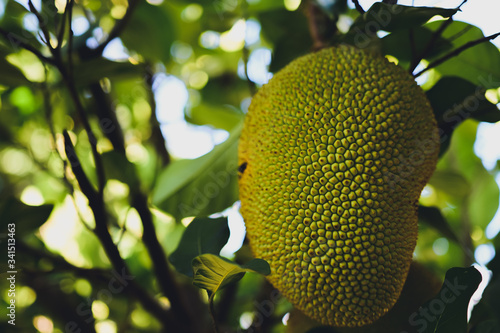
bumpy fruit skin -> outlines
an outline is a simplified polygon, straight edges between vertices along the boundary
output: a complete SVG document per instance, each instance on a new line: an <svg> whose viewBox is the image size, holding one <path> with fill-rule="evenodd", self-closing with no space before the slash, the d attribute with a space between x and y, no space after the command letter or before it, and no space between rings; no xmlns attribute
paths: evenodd
<svg viewBox="0 0 500 333"><path fill-rule="evenodd" d="M299 309L312 318L326 325L355 327L372 323L387 312L395 303L404 284L410 265L417 238L417 204L421 191L435 168L439 146L436 122L425 94L406 71L381 57L349 46L337 46L298 58L276 74L253 98L244 126L239 147L241 212L244 218L251 247L255 256L267 260L271 267L270 282Z"/></svg>

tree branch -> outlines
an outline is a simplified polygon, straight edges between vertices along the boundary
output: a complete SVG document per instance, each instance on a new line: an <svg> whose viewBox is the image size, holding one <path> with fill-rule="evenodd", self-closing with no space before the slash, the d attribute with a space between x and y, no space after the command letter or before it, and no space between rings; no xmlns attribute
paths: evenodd
<svg viewBox="0 0 500 333"><path fill-rule="evenodd" d="M95 223L94 233L98 238L103 247L106 254L114 268L118 272L127 276L133 277L128 267L119 252L111 237L107 227L107 216L102 198L91 185L82 168L80 162L69 137L68 133L64 130L64 134L66 155L74 157L72 161L70 159L70 164L73 171L82 191L86 196L89 201L89 205L94 215ZM153 298L141 287L132 281L128 284L134 294L144 307L144 308L150 312L166 327L175 327L180 329L179 321L168 312Z"/></svg>
<svg viewBox="0 0 500 333"><path fill-rule="evenodd" d="M63 132L66 156L70 164L72 170L83 194L88 198L91 205L95 202L95 198L97 198L97 193L95 189L84 172L79 159L75 151L70 137L68 133L65 129Z"/></svg>
<svg viewBox="0 0 500 333"><path fill-rule="evenodd" d="M123 132L120 126L108 94L103 90L99 82L93 82L88 85L94 101L93 105L103 133L110 141L114 149L122 154L125 154L125 145Z"/></svg>
<svg viewBox="0 0 500 333"><path fill-rule="evenodd" d="M121 256L108 230L108 216L106 212L103 194L103 190L106 182L101 157L97 150L97 140L92 130L83 105L76 88L72 72L72 39L73 35L71 25L73 0L69 0L67 9L69 22L68 53L68 68L64 63L59 49L51 49L54 59L54 64L61 74L63 80L69 91L71 98L88 137L94 159L98 181L98 187L96 191L83 170L68 133L64 131L65 150L72 170L82 191L87 198L95 220L95 227L93 231L102 245L114 269L130 276L130 270ZM156 316L165 327L177 332L191 332L190 326L198 324L188 313L188 308L181 297L178 287L168 266L166 255L158 240L151 213L148 206L148 198L137 188L131 195L131 204L138 212L141 218L144 230L143 239L153 263L158 283L164 294L170 301L172 310L168 312L163 309L159 302L150 297L138 284L131 284L138 298L146 309ZM139 2L138 0L130 0L128 9L123 19L119 20L104 43L92 51L94 55L100 55L109 42L120 34ZM125 154L123 147L118 143L118 152Z"/></svg>
<svg viewBox="0 0 500 333"><path fill-rule="evenodd" d="M426 68L419 72L413 75L415 78L421 75L425 72L433 68L437 67L437 66L453 57L458 56L462 52L474 46L487 41L492 40L499 36L500 36L500 32L472 41L468 42L460 47L438 59L430 63Z"/></svg>
<svg viewBox="0 0 500 333"><path fill-rule="evenodd" d="M360 13L363 14L365 13L365 11L359 3L359 0L352 0L354 5L355 5L356 10Z"/></svg>
<svg viewBox="0 0 500 333"><path fill-rule="evenodd" d="M165 295L170 301L172 310L179 320L189 326L193 323L190 323L191 318L186 310L187 308L183 298L180 293L180 289L177 284L168 266L166 254L158 240L154 226L151 212L148 206L147 197L141 193L135 193L131 204L137 211L142 221L143 227L143 242L147 248L151 258L158 284Z"/></svg>
<svg viewBox="0 0 500 333"><path fill-rule="evenodd" d="M61 74L65 82L77 111L77 113L82 123L88 137L90 143L96 169L97 176L98 180L98 193L100 197L102 197L105 184L105 178L104 169L100 155L97 150L97 140L92 130L89 122L87 118L86 113L77 92L74 82L68 73L61 60L58 56L57 59L56 66ZM54 55L58 55L55 52Z"/></svg>

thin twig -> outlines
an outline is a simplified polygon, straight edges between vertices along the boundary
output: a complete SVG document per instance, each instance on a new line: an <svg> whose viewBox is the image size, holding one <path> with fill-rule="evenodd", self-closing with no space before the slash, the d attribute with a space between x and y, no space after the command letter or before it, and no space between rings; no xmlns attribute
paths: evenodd
<svg viewBox="0 0 500 333"><path fill-rule="evenodd" d="M150 105L151 109L150 123L151 129L151 135L150 139L156 151L160 158L161 163L161 167L166 167L170 162L170 155L166 147L165 140L164 136L163 136L157 116L156 103L153 89L154 77L153 69L151 64L146 64L144 81L146 85L148 97L148 101Z"/></svg>
<svg viewBox="0 0 500 333"><path fill-rule="evenodd" d="M62 48L63 40L65 32L66 24L66 20L68 16L68 12L70 12L71 11L70 0L67 0L66 3L65 9L63 13L61 24L59 27L59 30L57 38L57 44L56 49L59 50Z"/></svg>
<svg viewBox="0 0 500 333"><path fill-rule="evenodd" d="M365 11L359 3L359 0L352 0L354 4L356 9L359 13L364 14L365 12Z"/></svg>
<svg viewBox="0 0 500 333"><path fill-rule="evenodd" d="M425 58L432 49L434 47L435 43L439 38L442 34L445 29L453 22L453 18L452 16L447 19L447 20L443 22L440 26L433 34L421 53L413 58L409 68L409 73L412 73L421 61L421 60ZM412 52L412 56L416 54Z"/></svg>
<svg viewBox="0 0 500 333"><path fill-rule="evenodd" d="M414 56L410 65L409 70L410 75L414 71L420 62L427 56L434 46L436 42L442 35L444 31L453 21L453 15L446 20L442 23L438 29L434 32L426 45L421 53L417 57L416 53L412 52L412 56ZM463 0L461 4L456 7L457 12L468 0Z"/></svg>
<svg viewBox="0 0 500 333"><path fill-rule="evenodd" d="M438 59L430 63L426 68L419 72L413 75L415 78L421 75L425 72L437 66L453 57L458 56L462 52L474 46L487 41L492 40L499 36L500 36L500 32L499 32L492 35L481 38L467 43Z"/></svg>
<svg viewBox="0 0 500 333"><path fill-rule="evenodd" d="M36 16L39 23L39 26L43 34L45 39L45 43L49 48L51 51L53 48L50 39L50 34L48 30L47 31L47 27L46 23L43 18L35 7L32 1L30 0L28 2L29 10Z"/></svg>
<svg viewBox="0 0 500 333"><path fill-rule="evenodd" d="M2 28L0 28L0 34L7 40L13 44L29 51L39 58L42 62L54 65L55 63L54 59L45 56L38 50L28 43L22 40L22 37L21 37L16 34L12 32L7 31Z"/></svg>

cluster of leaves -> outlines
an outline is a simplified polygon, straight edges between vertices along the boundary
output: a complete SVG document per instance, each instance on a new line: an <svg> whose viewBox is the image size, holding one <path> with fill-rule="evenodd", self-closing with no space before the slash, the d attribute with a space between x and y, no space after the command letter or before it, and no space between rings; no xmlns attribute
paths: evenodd
<svg viewBox="0 0 500 333"><path fill-rule="evenodd" d="M487 171L473 150L478 121L499 122L500 112L484 95L500 87L500 52L477 27L451 19L458 9L410 7L377 2L367 10L348 8L346 0L304 1L299 10L288 10L282 0L256 1L216 0L212 2L179 0L153 4L143 1L110 1L58 2L43 0L38 8L30 0L26 7L15 1L6 1L0 21L0 167L0 227L5 231L8 223L16 223L18 291L30 301L19 302L17 327L30 332L41 315L50 319L56 330L95 332L113 325L118 332L153 332L169 330L195 333L212 331L210 321L217 323L215 329L234 331L249 325L248 332L332 332L333 328L320 328L299 315L261 276L269 273L268 263L251 257L246 242L230 261L219 254L229 238L228 217L206 218L231 206L238 200L236 147L247 103L258 84L247 71L251 56L262 50L273 50L269 70L274 73L295 58L312 50L337 43L348 43L389 55L416 77L425 72L429 75L424 85L436 116L442 140L441 160L430 184L432 196L422 199L420 240L415 256L442 278L449 267L471 265L474 247L488 241L483 233L498 208L499 191L492 172ZM178 159L167 151L156 114L155 88L166 74L182 79L190 95L184 119L193 126L207 126L229 132L227 140L197 159ZM443 286L456 282L466 286L455 302L446 305L435 320L426 324L426 332L466 332L466 305L481 280L475 268L450 269ZM475 332L499 332L495 305L498 294L499 255L489 264L494 276L470 322ZM252 22L261 29L260 38L230 49L200 42L206 35L222 37L241 21ZM128 55L121 60L105 58L102 54L118 36ZM435 240L444 237L452 243L446 255L438 256L432 251ZM430 306L443 294L442 290L426 304L415 304L400 316L405 323L413 311ZM116 292L112 281L120 274L123 288ZM345 33L340 33L341 21L353 21ZM76 33L77 21L86 21L86 30ZM11 328L4 315L0 327L4 332ZM0 306L5 309L10 298L3 294ZM289 326L283 325L281 319L290 312ZM193 288L192 284L207 291L209 296ZM438 14L445 19L428 22ZM54 229L60 228L54 241Z"/></svg>

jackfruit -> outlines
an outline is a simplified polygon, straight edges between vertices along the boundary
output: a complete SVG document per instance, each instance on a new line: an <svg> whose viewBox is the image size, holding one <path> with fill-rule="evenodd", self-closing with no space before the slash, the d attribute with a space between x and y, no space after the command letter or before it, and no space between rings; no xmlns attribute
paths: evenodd
<svg viewBox="0 0 500 333"><path fill-rule="evenodd" d="M436 166L439 144L437 125L430 105L423 91L406 71L383 57L351 46L341 45L303 56L293 61L277 73L253 98L245 120L239 146L239 181L241 208L251 249L255 256L267 260L272 268L268 279L294 306L313 319L325 325L356 327L374 322L395 305L408 273L417 238L417 205L420 194Z"/></svg>

